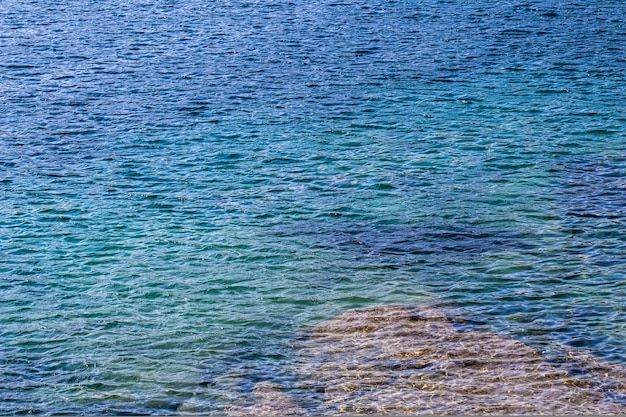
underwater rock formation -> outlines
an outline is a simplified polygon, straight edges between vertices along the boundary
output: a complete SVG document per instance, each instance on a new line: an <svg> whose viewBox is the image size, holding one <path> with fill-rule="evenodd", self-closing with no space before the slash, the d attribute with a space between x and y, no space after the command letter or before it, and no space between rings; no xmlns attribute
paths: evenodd
<svg viewBox="0 0 626 417"><path fill-rule="evenodd" d="M547 363L536 350L518 341L491 333L457 329L446 315L439 310L406 306L383 306L348 312L315 326L307 339L303 341L295 371L302 383L301 388L318 395L319 405L310 410L314 414L507 414L626 414L626 405L618 400L626 394L626 369L619 365L601 361L576 353L563 366ZM585 372L570 372L572 366Z"/></svg>
<svg viewBox="0 0 626 417"><path fill-rule="evenodd" d="M255 401L254 405L248 406L229 406L226 410L229 416L290 416L307 415L306 410L298 406L292 396L282 392L282 387L277 384L269 382L261 382L256 384L253 390Z"/></svg>

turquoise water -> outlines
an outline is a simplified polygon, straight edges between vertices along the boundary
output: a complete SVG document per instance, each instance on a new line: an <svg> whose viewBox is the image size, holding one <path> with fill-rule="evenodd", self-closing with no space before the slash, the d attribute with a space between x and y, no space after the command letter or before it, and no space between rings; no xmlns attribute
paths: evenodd
<svg viewBox="0 0 626 417"><path fill-rule="evenodd" d="M202 413L215 414L248 395L255 382L270 380L298 390L289 369L298 331L351 309L387 303L425 303L457 311L478 328L517 338L549 355L559 355L559 344L587 349L601 359L626 364L625 224L626 220L626 45L625 10L621 1L519 3L411 1L234 2L77 0L58 5L39 2L0 2L0 298L0 414L176 414L183 403Z"/></svg>

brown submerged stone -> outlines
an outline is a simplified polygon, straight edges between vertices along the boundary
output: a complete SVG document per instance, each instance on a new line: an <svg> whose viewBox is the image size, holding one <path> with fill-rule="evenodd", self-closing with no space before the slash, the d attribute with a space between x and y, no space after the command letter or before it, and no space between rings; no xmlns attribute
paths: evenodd
<svg viewBox="0 0 626 417"><path fill-rule="evenodd" d="M306 411L298 406L291 395L282 392L282 387L278 384L267 382L262 382L255 385L253 392L255 399L255 403L250 406L229 406L226 410L229 416L290 416L307 415Z"/></svg>
<svg viewBox="0 0 626 417"><path fill-rule="evenodd" d="M320 393L320 404L312 413L389 414L607 414L626 414L626 406L611 399L616 396L626 396L626 368L572 351L569 362L560 367L546 363L538 352L521 342L491 333L457 330L445 314L439 310L409 306L382 306L363 310L351 311L315 326L301 348L295 372L302 382L302 389ZM575 376L567 370L573 367L584 370Z"/></svg>

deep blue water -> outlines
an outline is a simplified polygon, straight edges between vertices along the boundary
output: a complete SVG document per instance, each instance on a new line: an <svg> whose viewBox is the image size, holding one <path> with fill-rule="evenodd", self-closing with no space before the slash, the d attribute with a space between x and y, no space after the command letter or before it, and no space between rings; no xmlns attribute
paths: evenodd
<svg viewBox="0 0 626 417"><path fill-rule="evenodd" d="M181 403L191 403L202 413L217 414L246 395L256 381L269 380L295 387L289 368L297 331L350 309L385 303L426 303L457 311L481 329L515 337L551 356L563 345L587 349L597 357L626 365L626 7L618 0L580 1L337 1L72 0L61 2L2 0L0 4L0 409L0 414L176 414Z"/></svg>

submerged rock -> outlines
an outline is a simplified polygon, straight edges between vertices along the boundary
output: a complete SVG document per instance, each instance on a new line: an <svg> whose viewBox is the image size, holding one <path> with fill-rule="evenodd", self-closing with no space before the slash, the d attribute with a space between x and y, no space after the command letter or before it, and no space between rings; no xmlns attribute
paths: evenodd
<svg viewBox="0 0 626 417"><path fill-rule="evenodd" d="M254 398L254 404L250 406L229 406L226 410L229 416L290 416L305 415L306 411L298 406L292 396L283 392L281 386L277 384L269 382L261 382L256 384L253 390Z"/></svg>
<svg viewBox="0 0 626 417"><path fill-rule="evenodd" d="M538 352L521 342L491 333L456 329L450 319L440 310L405 306L383 306L348 312L315 326L302 344L295 372L301 381L303 389L317 397L318 404L310 411L314 414L339 413L366 414L626 414L626 406L619 401L626 393L626 369L619 365L601 361L579 354L570 354L572 361L560 366L547 363ZM585 371L572 374L571 365Z"/></svg>

